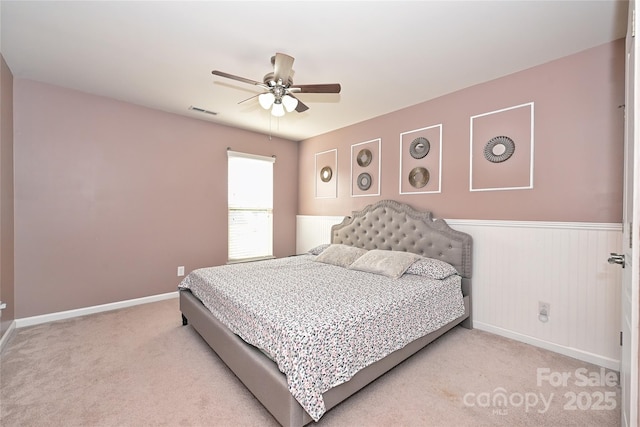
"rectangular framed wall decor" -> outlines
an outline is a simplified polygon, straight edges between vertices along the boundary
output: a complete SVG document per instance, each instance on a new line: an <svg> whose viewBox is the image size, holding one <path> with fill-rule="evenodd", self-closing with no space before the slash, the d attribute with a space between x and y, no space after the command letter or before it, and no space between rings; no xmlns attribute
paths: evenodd
<svg viewBox="0 0 640 427"><path fill-rule="evenodd" d="M315 169L314 173L315 177L315 198L337 198L337 181L338 177L337 170L337 165L338 161L337 154L337 149L333 149L315 154Z"/></svg>
<svg viewBox="0 0 640 427"><path fill-rule="evenodd" d="M381 138L355 144L351 145L351 196L355 197L376 196L380 196L381 166L381 155L380 157Z"/></svg>
<svg viewBox="0 0 640 427"><path fill-rule="evenodd" d="M442 169L442 124L438 124L401 133L400 138L400 158L399 194L416 194L441 193Z"/></svg>
<svg viewBox="0 0 640 427"><path fill-rule="evenodd" d="M534 153L534 103L532 102L472 116L470 120L470 191L489 191L527 189L533 189Z"/></svg>

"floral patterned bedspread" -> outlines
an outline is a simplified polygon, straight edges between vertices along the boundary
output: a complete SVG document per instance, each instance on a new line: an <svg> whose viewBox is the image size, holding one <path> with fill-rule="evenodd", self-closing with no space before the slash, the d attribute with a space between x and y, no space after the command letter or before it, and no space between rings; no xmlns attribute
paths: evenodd
<svg viewBox="0 0 640 427"><path fill-rule="evenodd" d="M443 280L434 280L411 274L406 274L396 279L313 261L314 255L302 255L286 258L198 269L188 274L178 288L189 289L223 323L247 342L261 349L271 357L286 376L290 392L314 420L318 421L325 411L322 394L331 388L347 381L360 370L464 314L460 275L455 275Z"/></svg>

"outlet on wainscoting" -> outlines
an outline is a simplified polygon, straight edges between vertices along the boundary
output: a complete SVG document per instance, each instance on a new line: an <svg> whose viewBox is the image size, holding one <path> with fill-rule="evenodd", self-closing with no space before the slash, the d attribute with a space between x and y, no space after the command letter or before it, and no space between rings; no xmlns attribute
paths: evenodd
<svg viewBox="0 0 640 427"><path fill-rule="evenodd" d="M550 304L545 302L539 301L538 308L538 318L541 322L545 323L548 322L550 315Z"/></svg>

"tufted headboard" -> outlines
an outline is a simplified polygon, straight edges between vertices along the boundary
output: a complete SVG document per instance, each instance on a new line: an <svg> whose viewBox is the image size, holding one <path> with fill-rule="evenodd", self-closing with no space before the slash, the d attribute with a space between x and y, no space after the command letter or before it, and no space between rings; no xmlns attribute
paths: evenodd
<svg viewBox="0 0 640 427"><path fill-rule="evenodd" d="M383 200L366 207L360 211L354 211L350 217L346 217L340 224L333 225L331 229L331 242L344 244L369 250L376 249L407 251L431 258L440 259L454 266L463 278L470 279L472 274L472 237L465 233L454 230L442 219L434 220L431 212L418 212L408 205L389 200Z"/></svg>

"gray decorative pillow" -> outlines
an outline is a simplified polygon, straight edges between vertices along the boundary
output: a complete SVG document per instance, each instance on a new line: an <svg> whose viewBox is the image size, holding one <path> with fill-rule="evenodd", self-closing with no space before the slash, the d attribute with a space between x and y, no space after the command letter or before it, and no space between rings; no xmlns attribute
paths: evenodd
<svg viewBox="0 0 640 427"><path fill-rule="evenodd" d="M405 272L407 274L411 274L418 275L438 280L441 280L458 273L456 269L451 265L443 261L437 259L421 257L411 265Z"/></svg>
<svg viewBox="0 0 640 427"><path fill-rule="evenodd" d="M309 250L307 253L313 255L318 255L331 245L332 244L321 244Z"/></svg>
<svg viewBox="0 0 640 427"><path fill-rule="evenodd" d="M380 250L377 249L369 251L357 260L348 268L352 269L382 275L393 278L397 278L401 277L408 267L421 257L419 255L407 252L400 251Z"/></svg>
<svg viewBox="0 0 640 427"><path fill-rule="evenodd" d="M332 244L318 255L315 259L316 261L339 266L347 268L357 259L367 253L367 250L351 246L340 244Z"/></svg>

